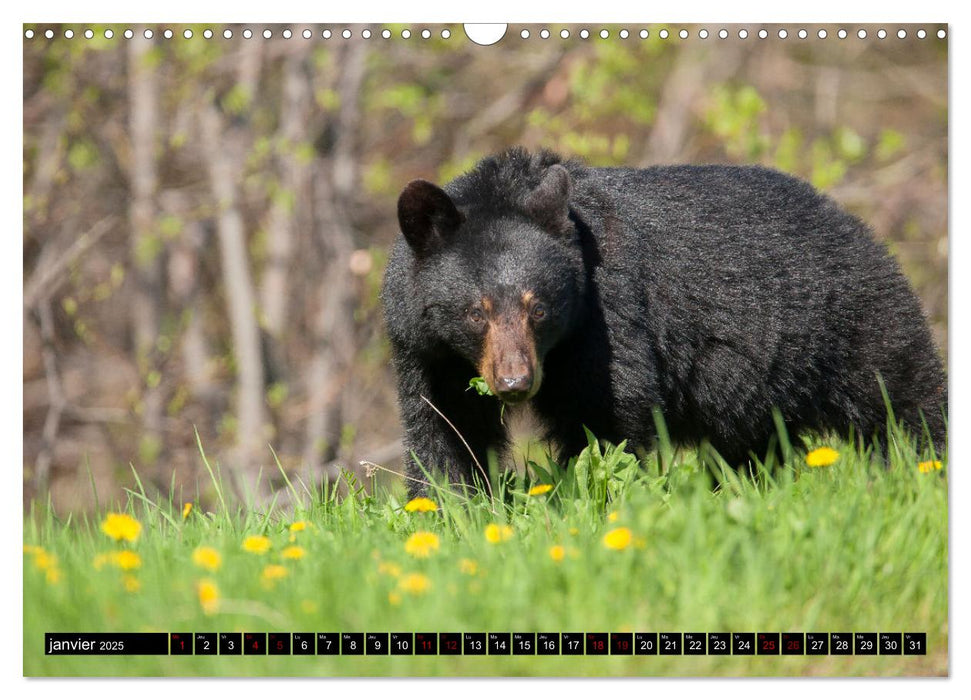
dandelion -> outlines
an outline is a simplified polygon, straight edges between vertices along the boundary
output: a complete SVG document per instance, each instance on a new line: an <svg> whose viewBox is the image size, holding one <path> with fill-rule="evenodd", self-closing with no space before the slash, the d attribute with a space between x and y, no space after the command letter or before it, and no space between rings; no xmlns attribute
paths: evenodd
<svg viewBox="0 0 971 700"><path fill-rule="evenodd" d="M475 576L478 571L478 564L473 560L466 558L461 559L459 564L461 573L471 576Z"/></svg>
<svg viewBox="0 0 971 700"><path fill-rule="evenodd" d="M142 562L140 556L136 553L128 550L124 550L115 553L113 557L113 563L119 568L125 571L136 569L140 567Z"/></svg>
<svg viewBox="0 0 971 700"><path fill-rule="evenodd" d="M242 547L245 551L256 554L262 554L268 551L271 545L269 538L261 535L250 535L243 540Z"/></svg>
<svg viewBox="0 0 971 700"><path fill-rule="evenodd" d="M184 520L188 517L192 510L193 506L192 502L186 502L183 507L182 514L182 519Z"/></svg>
<svg viewBox="0 0 971 700"><path fill-rule="evenodd" d="M806 462L809 467L823 467L832 465L839 458L839 454L835 449L828 447L820 447L809 452L806 456Z"/></svg>
<svg viewBox="0 0 971 700"><path fill-rule="evenodd" d="M615 511L610 513L609 513L607 517L607 521L612 523L617 521L619 517L619 513Z"/></svg>
<svg viewBox="0 0 971 700"><path fill-rule="evenodd" d="M401 575L401 568L396 564L389 562L380 562L378 566L378 572L396 578Z"/></svg>
<svg viewBox="0 0 971 700"><path fill-rule="evenodd" d="M271 564L264 567L261 577L264 583L272 583L285 577L288 575L288 571L283 565Z"/></svg>
<svg viewBox="0 0 971 700"><path fill-rule="evenodd" d="M411 535L405 543L405 551L409 554L418 558L428 557L433 551L437 551L441 545L438 536L430 532L419 531Z"/></svg>
<svg viewBox="0 0 971 700"><path fill-rule="evenodd" d="M62 573L60 569L56 566L51 566L45 570L45 577L46 581L50 584L56 584L60 581L62 577Z"/></svg>
<svg viewBox="0 0 971 700"><path fill-rule="evenodd" d="M303 547L292 545L282 550L281 554L282 558L286 559L299 560L305 556L305 551Z"/></svg>
<svg viewBox="0 0 971 700"><path fill-rule="evenodd" d="M23 554L35 555L39 553L43 553L45 550L41 547L35 545L25 544L23 546Z"/></svg>
<svg viewBox="0 0 971 700"><path fill-rule="evenodd" d="M620 527L612 530L606 533L603 539L603 545L609 549L618 550L622 550L628 547L632 541L632 533L627 527Z"/></svg>
<svg viewBox="0 0 971 700"><path fill-rule="evenodd" d="M292 533L300 532L306 530L309 524L308 522L304 521L294 521L289 527L289 531Z"/></svg>
<svg viewBox="0 0 971 700"><path fill-rule="evenodd" d="M101 526L101 530L108 536L115 540L124 540L130 542L136 541L140 533L142 527L140 523L132 517L126 514L114 513L108 513Z"/></svg>
<svg viewBox="0 0 971 700"><path fill-rule="evenodd" d="M551 559L555 562L559 562L563 560L565 556L565 548L561 545L553 545L549 550L549 555Z"/></svg>
<svg viewBox="0 0 971 700"><path fill-rule="evenodd" d="M538 484L529 489L528 496L536 496L545 494L552 490L553 486L549 484Z"/></svg>
<svg viewBox="0 0 971 700"><path fill-rule="evenodd" d="M942 463L936 459L932 461L925 461L918 463L918 470L922 473L930 473L936 470L942 470Z"/></svg>
<svg viewBox="0 0 971 700"><path fill-rule="evenodd" d="M58 561L56 555L49 553L42 549L38 548L38 551L34 553L34 563L37 569L45 572L57 568Z"/></svg>
<svg viewBox="0 0 971 700"><path fill-rule="evenodd" d="M220 553L212 547L206 546L199 546L193 551L192 558L194 564L199 567L211 571L216 571L220 568L222 559Z"/></svg>
<svg viewBox="0 0 971 700"><path fill-rule="evenodd" d="M493 523L486 527L485 532L486 541L492 544L495 544L509 540L513 535L514 531L509 525L500 525Z"/></svg>
<svg viewBox="0 0 971 700"><path fill-rule="evenodd" d="M400 605L402 601L402 595L396 591L390 591L388 597L389 603L395 606Z"/></svg>
<svg viewBox="0 0 971 700"><path fill-rule="evenodd" d="M426 593L431 587L431 580L426 576L419 573L410 573L400 579L398 586L401 591L413 595L420 595Z"/></svg>
<svg viewBox="0 0 971 700"><path fill-rule="evenodd" d="M141 586L139 579L133 575L127 574L122 578L122 585L128 593L135 593L140 590Z"/></svg>
<svg viewBox="0 0 971 700"><path fill-rule="evenodd" d="M410 500L405 506L405 510L408 512L433 512L438 510L438 505L426 497L420 497Z"/></svg>
<svg viewBox="0 0 971 700"><path fill-rule="evenodd" d="M197 582L197 593L200 605L204 613L208 615L215 613L218 610L220 599L219 589L213 581L209 579L202 579Z"/></svg>

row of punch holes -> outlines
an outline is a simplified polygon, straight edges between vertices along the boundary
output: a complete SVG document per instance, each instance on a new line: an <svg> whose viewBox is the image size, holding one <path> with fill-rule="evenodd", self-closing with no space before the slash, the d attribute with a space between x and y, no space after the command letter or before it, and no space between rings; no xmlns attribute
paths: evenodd
<svg viewBox="0 0 971 700"><path fill-rule="evenodd" d="M742 28L734 32L724 28L714 32L702 28L695 31L695 37L704 40L714 35L723 40L728 38L734 33L740 40L755 36L761 39L767 39L773 34L783 40L789 37L789 30L781 28L773 32L763 28L750 33L748 29ZM314 31L308 28L295 32L290 28L275 31L267 28L260 33L264 39L270 39L278 34L286 40L298 35L308 40L315 36ZM685 41L692 36L688 29L673 30L661 29L656 31L657 38L667 39L673 35ZM329 39L339 36L345 39L351 39L355 33L350 28L336 31L327 28L320 31L320 38ZM366 28L359 31L359 37L366 39L378 35L385 39L391 39L395 33L390 28L376 31ZM642 39L648 39L652 33L646 28L632 33L629 29L620 29L616 35L623 40L635 35ZM42 36L48 39L55 39L56 33L52 28L39 33L29 28L24 31L25 38L30 39ZM555 35L549 29L544 28L535 32L538 37L545 40ZM845 39L855 33L842 28L833 33L838 39ZM575 33L584 41L594 34L584 27ZM812 33L803 27L794 33L800 39L808 39ZM206 28L199 33L205 39L211 39L217 34L214 30ZM242 38L249 39L257 35L252 29L246 28L240 31ZM399 38L408 39L414 35L410 29L405 28L398 31ZM417 33L423 39L431 39L434 33L426 27ZM95 31L88 27L79 34L87 39L94 39ZM180 34L185 39L191 39L196 35L192 29L186 27ZM830 35L826 29L820 28L814 34L819 39L827 39ZM886 39L891 33L882 28L875 31L877 39ZM177 35L172 29L165 29L161 31L162 38L171 39ZM451 29L443 28L438 33L441 39L449 39L452 34ZM228 28L221 31L223 39L232 39L235 35L233 30ZM557 33L561 39L569 39L572 35L569 29L564 28ZM861 28L855 31L856 38L866 39L869 35L866 29ZM929 33L922 27L913 33L919 39L925 39ZM140 32L147 40L155 37L154 29L145 29ZM78 35L69 27L62 32L64 38L71 39ZM135 30L128 28L121 32L125 39L132 39L135 35ZM612 33L607 29L602 29L596 34L602 39L609 39ZM907 29L900 28L895 33L898 39L905 39L908 35ZM529 28L520 30L521 39L529 39L533 34ZM104 38L111 39L115 36L114 30L108 28L103 31ZM939 39L944 39L947 35L946 29L939 29L936 34Z"/></svg>

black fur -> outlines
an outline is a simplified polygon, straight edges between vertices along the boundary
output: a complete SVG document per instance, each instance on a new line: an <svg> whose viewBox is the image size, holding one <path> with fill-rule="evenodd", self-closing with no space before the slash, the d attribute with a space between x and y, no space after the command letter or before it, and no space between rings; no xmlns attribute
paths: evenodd
<svg viewBox="0 0 971 700"><path fill-rule="evenodd" d="M452 481L469 481L474 468L468 449L428 402L449 418L484 467L489 448L501 452L507 442L498 401L466 389L482 355L482 334L467 321L467 309L485 294L505 299L530 289L549 307L548 318L534 330L543 380L530 404L566 458L585 445L583 425L600 438L651 446L656 436L651 408L660 407L673 441L694 445L706 439L732 464L746 463L750 451L762 455L775 432L772 408L778 407L791 433L831 430L872 439L885 428L887 415L876 375L884 380L896 417L918 433L924 419L939 453L945 446L946 379L918 300L895 263L861 223L803 181L762 167L679 166L643 168L590 168L550 153L514 149L485 159L441 190L427 183L408 185L398 206L404 236L393 247L382 294L397 376L406 447L429 469L446 471Z"/></svg>

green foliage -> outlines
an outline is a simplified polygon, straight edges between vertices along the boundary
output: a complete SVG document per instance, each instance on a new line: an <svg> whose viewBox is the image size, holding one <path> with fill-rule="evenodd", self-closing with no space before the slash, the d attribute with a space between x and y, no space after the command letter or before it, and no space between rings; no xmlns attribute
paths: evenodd
<svg viewBox="0 0 971 700"><path fill-rule="evenodd" d="M761 123L761 116L768 110L764 100L753 86L745 85L735 88L722 84L712 88L709 106L705 114L705 123L708 129L722 140L725 150L732 156L753 161L760 159L767 149L770 142Z"/></svg>
<svg viewBox="0 0 971 700"><path fill-rule="evenodd" d="M473 377L469 382L469 387L473 389L481 396L494 396L493 392L484 378L480 377Z"/></svg>
<svg viewBox="0 0 971 700"><path fill-rule="evenodd" d="M345 471L336 482L310 487L277 465L290 495L290 507L229 505L219 467L200 454L212 484L197 494L163 499L149 493L135 471L126 501L106 508L135 518L142 527L137 542L114 542L100 530L104 516L63 522L49 507L31 504L24 526L24 662L27 675L244 675L248 674L437 675L577 675L916 675L948 672L947 468L921 473L913 445L897 432L885 467L848 444L828 441L840 456L830 466L809 468L796 453L763 484L737 474L712 490L699 453L685 450L672 458L662 476L618 446L602 445L592 436L572 467L530 464L528 473L495 481L495 499L483 491L457 490L437 481L430 489L437 511L409 513L398 490L376 492ZM882 629L892 619L896 628L928 632L928 657L786 657L657 657L648 665L636 657L612 657L609 669L596 657L550 657L333 657L322 667L320 657L130 657L48 657L43 654L43 633L52 629L170 631L173 618L184 629L250 629L256 623L265 631L402 629L697 630L755 631L780 627L799 630ZM219 564L206 569L193 554L200 546L215 549ZM119 549L137 554L137 564L125 569L108 561ZM248 535L267 537L268 551L256 554L242 547ZM408 543L413 534L432 544L423 553ZM207 609L199 593L204 582L216 601ZM530 484L554 486L529 494ZM184 501L194 504L185 518Z"/></svg>

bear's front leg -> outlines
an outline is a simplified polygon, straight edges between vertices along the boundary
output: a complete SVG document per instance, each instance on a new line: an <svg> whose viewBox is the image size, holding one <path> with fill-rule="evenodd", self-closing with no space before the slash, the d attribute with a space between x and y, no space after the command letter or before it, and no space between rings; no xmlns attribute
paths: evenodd
<svg viewBox="0 0 971 700"><path fill-rule="evenodd" d="M472 485L477 481L488 482L488 455L491 450L500 456L506 447L507 433L501 421L501 403L493 397L480 395L468 387L475 370L467 363L459 360L428 362L412 356L400 358L396 363L399 396L404 433L405 461L409 492L412 496L424 494L428 489L427 479L419 464L430 474L446 474L450 483Z"/></svg>

